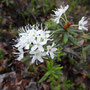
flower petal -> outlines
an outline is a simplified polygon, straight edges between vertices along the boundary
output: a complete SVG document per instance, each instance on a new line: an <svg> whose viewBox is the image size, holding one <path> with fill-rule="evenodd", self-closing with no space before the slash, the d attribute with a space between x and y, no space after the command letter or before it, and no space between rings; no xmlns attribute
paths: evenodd
<svg viewBox="0 0 90 90"><path fill-rule="evenodd" d="M31 48L31 52L32 51L36 50L38 46L36 45L35 45Z"/></svg>

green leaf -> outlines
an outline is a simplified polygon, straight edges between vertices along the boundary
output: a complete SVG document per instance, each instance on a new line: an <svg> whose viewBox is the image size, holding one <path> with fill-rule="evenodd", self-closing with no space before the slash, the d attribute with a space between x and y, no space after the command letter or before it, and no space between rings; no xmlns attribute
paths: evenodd
<svg viewBox="0 0 90 90"><path fill-rule="evenodd" d="M46 61L47 68L50 69L50 61Z"/></svg>
<svg viewBox="0 0 90 90"><path fill-rule="evenodd" d="M69 61L72 65L75 64L75 59L73 59L71 55L68 56L69 60Z"/></svg>
<svg viewBox="0 0 90 90"><path fill-rule="evenodd" d="M66 44L68 41L68 33L64 33L64 43Z"/></svg>
<svg viewBox="0 0 90 90"><path fill-rule="evenodd" d="M64 67L57 66L55 69L56 70L60 70Z"/></svg>
<svg viewBox="0 0 90 90"><path fill-rule="evenodd" d="M44 76L39 80L39 84L40 83L46 80L50 74L52 72L49 71L47 72L46 72Z"/></svg>
<svg viewBox="0 0 90 90"><path fill-rule="evenodd" d="M58 79L60 77L58 75L54 74L52 74L54 78Z"/></svg>
<svg viewBox="0 0 90 90"><path fill-rule="evenodd" d="M74 30L68 30L69 33L76 37L77 34L74 32L72 31Z"/></svg>
<svg viewBox="0 0 90 90"><path fill-rule="evenodd" d="M78 33L83 33L83 31L81 30L72 30L73 32Z"/></svg>
<svg viewBox="0 0 90 90"><path fill-rule="evenodd" d="M82 57L85 61L86 59L86 53L83 47L82 50Z"/></svg>
<svg viewBox="0 0 90 90"><path fill-rule="evenodd" d="M60 85L59 85L57 86L56 86L55 90L60 90Z"/></svg>
<svg viewBox="0 0 90 90"><path fill-rule="evenodd" d="M0 50L0 59L4 58L3 52L4 51Z"/></svg>
<svg viewBox="0 0 90 90"><path fill-rule="evenodd" d="M62 28L60 29L52 32L56 33L60 33L64 31Z"/></svg>
<svg viewBox="0 0 90 90"><path fill-rule="evenodd" d="M86 59L86 51L89 50L90 50L90 45L89 45L84 48L82 48L82 56L85 61Z"/></svg>
<svg viewBox="0 0 90 90"><path fill-rule="evenodd" d="M25 62L30 60L31 59L29 54L28 56L22 59L22 62Z"/></svg>
<svg viewBox="0 0 90 90"><path fill-rule="evenodd" d="M90 40L90 35L86 35L86 34L81 37L88 40Z"/></svg>
<svg viewBox="0 0 90 90"><path fill-rule="evenodd" d="M80 45L76 42L78 41L75 41L75 39L73 37L69 36L69 39L74 45L78 46Z"/></svg>
<svg viewBox="0 0 90 90"><path fill-rule="evenodd" d="M45 23L46 24L44 25L48 27L48 29L53 29L51 30L58 29L59 28L59 24L58 26L55 22L50 21L52 22L49 21Z"/></svg>
<svg viewBox="0 0 90 90"><path fill-rule="evenodd" d="M90 49L90 45L86 46L84 49L85 51L89 49Z"/></svg>
<svg viewBox="0 0 90 90"><path fill-rule="evenodd" d="M50 67L53 67L53 59L51 59L50 62Z"/></svg>

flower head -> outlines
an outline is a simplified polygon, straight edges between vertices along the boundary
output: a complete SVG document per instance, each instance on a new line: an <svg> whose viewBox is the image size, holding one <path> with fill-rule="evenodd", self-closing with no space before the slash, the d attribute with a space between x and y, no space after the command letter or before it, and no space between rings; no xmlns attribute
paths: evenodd
<svg viewBox="0 0 90 90"><path fill-rule="evenodd" d="M84 30L88 31L87 25L88 21L84 19L86 19L87 18L83 16L79 22L79 26L78 29L80 30Z"/></svg>
<svg viewBox="0 0 90 90"><path fill-rule="evenodd" d="M51 55L49 56L53 59L55 55L54 56L54 52L58 49L54 47L54 42L51 47L49 44L47 47L47 55Z"/></svg>
<svg viewBox="0 0 90 90"><path fill-rule="evenodd" d="M55 15L53 15L54 17L53 21L57 23L58 24L60 19L63 13L64 14L66 12L69 7L69 5L68 5L64 7L62 6L59 8L55 10L57 11L54 11Z"/></svg>
<svg viewBox="0 0 90 90"><path fill-rule="evenodd" d="M25 54L24 50L26 50L31 53L28 54L33 54L32 62L30 63L34 63L36 59L37 60L41 62L43 62L43 58L42 60L43 56L47 55L45 53L44 47L47 43L47 42L52 40L49 39L50 35L50 31L44 31L46 30L41 27L40 29L38 26L32 25L34 26L28 25L26 26L24 27L26 28L22 28L21 31L23 31L19 34L19 38L16 40L17 44L15 45L14 45L17 49L19 52L20 53L17 53L19 57L16 59L20 61L24 56L24 52Z"/></svg>

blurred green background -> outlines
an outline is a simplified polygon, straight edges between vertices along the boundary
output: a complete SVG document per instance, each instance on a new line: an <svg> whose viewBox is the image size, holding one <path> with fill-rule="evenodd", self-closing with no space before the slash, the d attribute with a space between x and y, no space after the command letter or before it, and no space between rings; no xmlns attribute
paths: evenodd
<svg viewBox="0 0 90 90"><path fill-rule="evenodd" d="M83 14L84 14L86 10L90 10L89 4L90 6L90 0L0 0L0 29L7 29L9 30L14 28L12 27L18 27L23 26L29 23L31 24L35 24L37 22L44 22L49 19L51 12L52 14L52 10L59 6L60 5L64 2L65 4L69 4L70 6L69 11L70 15L69 13L70 20L71 19L75 21L77 21L82 15ZM58 6L57 6L57 2L59 2L58 5ZM89 13L88 11L87 13Z"/></svg>

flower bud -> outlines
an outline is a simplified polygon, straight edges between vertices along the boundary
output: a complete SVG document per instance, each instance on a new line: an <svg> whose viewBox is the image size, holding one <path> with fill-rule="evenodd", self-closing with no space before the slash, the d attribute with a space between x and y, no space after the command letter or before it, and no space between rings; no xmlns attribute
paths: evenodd
<svg viewBox="0 0 90 90"><path fill-rule="evenodd" d="M68 21L67 23L68 27L71 26L71 22Z"/></svg>

